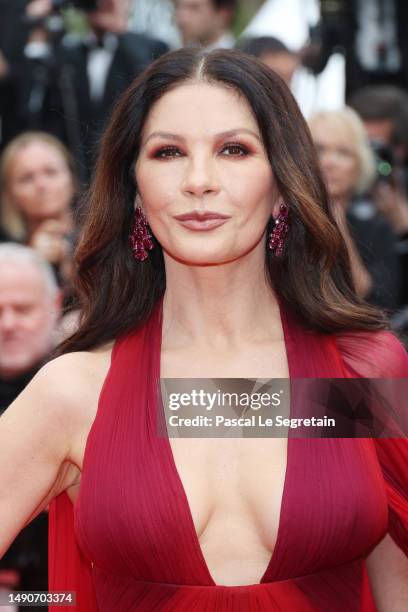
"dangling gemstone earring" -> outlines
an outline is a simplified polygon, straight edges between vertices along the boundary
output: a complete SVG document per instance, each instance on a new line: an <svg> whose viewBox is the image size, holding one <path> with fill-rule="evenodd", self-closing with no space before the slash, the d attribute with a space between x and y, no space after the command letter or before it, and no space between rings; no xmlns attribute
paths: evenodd
<svg viewBox="0 0 408 612"><path fill-rule="evenodd" d="M148 250L152 249L154 245L153 244L152 237L149 231L147 220L141 208L138 205L135 209L134 223L129 238L129 243L132 249L134 258L139 261L145 261L148 257Z"/></svg>
<svg viewBox="0 0 408 612"><path fill-rule="evenodd" d="M270 233L268 246L270 250L274 251L274 255L277 257L281 257L283 253L284 243L289 228L288 223L288 208L283 202L280 206L280 211L275 221L275 225Z"/></svg>

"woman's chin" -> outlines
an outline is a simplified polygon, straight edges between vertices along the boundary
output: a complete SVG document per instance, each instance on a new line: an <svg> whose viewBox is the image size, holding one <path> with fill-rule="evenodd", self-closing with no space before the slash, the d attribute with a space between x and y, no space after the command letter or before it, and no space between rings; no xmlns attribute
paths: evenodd
<svg viewBox="0 0 408 612"><path fill-rule="evenodd" d="M27 213L27 216L37 222L41 222L46 221L51 218L59 217L63 211L61 207L57 207L51 203L49 206L45 205L38 208Z"/></svg>
<svg viewBox="0 0 408 612"><path fill-rule="evenodd" d="M192 253L191 251L187 252L170 252L164 250L164 255L178 262L188 266L197 267L201 267L222 265L230 262L240 257L238 254L234 253L227 254L213 251Z"/></svg>

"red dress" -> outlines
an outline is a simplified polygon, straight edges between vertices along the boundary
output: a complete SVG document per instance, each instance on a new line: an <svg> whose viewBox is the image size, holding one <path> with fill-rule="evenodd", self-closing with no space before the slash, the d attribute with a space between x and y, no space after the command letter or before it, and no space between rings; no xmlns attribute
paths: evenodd
<svg viewBox="0 0 408 612"><path fill-rule="evenodd" d="M50 590L73 590L77 592L77 611L88 612L172 611L177 612L260 612L268 611L325 612L375 612L367 577L364 559L388 531L400 547L408 554L408 451L406 439L373 440L368 438L289 439L287 464L277 541L269 563L259 583L246 586L217 586L211 576L200 547L186 495L174 461L168 438L156 436L156 390L160 372L162 305L160 301L146 324L140 329L117 340L113 349L111 366L102 388L97 414L87 441L79 496L74 508L65 492L54 499L50 507ZM337 337L307 332L281 305L281 315L291 378L378 377L400 378L408 376L408 355L390 332L344 334Z"/></svg>

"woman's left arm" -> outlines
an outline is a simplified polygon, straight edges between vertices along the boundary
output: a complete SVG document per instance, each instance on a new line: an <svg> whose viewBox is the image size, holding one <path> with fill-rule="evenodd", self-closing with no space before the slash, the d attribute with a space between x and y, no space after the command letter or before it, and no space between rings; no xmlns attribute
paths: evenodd
<svg viewBox="0 0 408 612"><path fill-rule="evenodd" d="M394 541L388 533L367 558L366 565L377 610L377 612L400 612L408 609L408 558L405 554Z"/></svg>
<svg viewBox="0 0 408 612"><path fill-rule="evenodd" d="M380 467L382 471L388 506L388 532L366 559L366 567L377 612L400 612L408 610L408 439L402 430L401 435L396 438L378 438L373 440ZM406 423L405 419L408 408L408 398L406 397L404 381L408 379L408 354L404 347L396 336L387 330L376 333L347 333L338 336L338 342L346 367L350 368L350 377L395 380L395 386L391 386L389 392L397 395L390 404L401 418L397 420L396 425L399 429L399 422Z"/></svg>

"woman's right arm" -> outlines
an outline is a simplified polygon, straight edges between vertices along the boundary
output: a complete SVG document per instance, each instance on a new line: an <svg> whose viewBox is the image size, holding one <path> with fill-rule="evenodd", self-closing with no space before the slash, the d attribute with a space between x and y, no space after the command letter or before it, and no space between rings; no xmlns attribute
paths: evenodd
<svg viewBox="0 0 408 612"><path fill-rule="evenodd" d="M0 419L0 558L4 554L22 528L40 512L45 509L52 498L73 484L73 477L78 474L78 470L68 459L72 442L80 424L81 402L81 386L78 374L84 354L72 353L60 357L48 363L39 371L26 388L4 413Z"/></svg>

